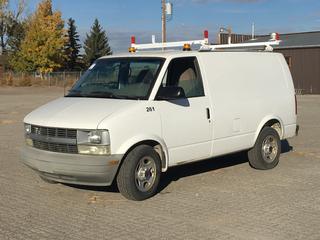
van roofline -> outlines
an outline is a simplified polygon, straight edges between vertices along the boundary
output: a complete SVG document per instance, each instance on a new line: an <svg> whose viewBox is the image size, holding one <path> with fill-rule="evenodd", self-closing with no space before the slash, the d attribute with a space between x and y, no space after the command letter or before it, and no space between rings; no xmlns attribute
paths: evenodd
<svg viewBox="0 0 320 240"><path fill-rule="evenodd" d="M176 57L180 57L197 56L208 53L212 54L219 53L233 53L231 52L237 53L241 52L246 53L250 53L273 54L277 54L277 52L271 52L261 51L246 49L224 49L226 50L208 51L195 51L197 50L191 51L179 51L175 50L157 51L147 51L132 53L121 53L113 55L104 56L99 59L117 58L121 58L124 57L128 58L135 57L158 57L163 58Z"/></svg>

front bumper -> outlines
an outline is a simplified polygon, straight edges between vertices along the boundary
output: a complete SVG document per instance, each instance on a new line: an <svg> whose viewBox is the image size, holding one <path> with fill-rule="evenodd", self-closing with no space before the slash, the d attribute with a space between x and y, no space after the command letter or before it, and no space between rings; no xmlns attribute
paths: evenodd
<svg viewBox="0 0 320 240"><path fill-rule="evenodd" d="M75 184L84 185L105 186L109 186L111 185L119 167L123 155L98 156L75 154L68 154L45 151L26 146L22 149L21 154L22 162L39 173L39 175L47 179L52 180L57 182Z"/></svg>

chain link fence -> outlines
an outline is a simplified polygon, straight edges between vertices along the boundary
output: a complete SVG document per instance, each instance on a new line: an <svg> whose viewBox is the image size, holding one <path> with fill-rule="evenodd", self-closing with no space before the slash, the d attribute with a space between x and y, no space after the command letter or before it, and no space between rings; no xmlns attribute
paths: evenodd
<svg viewBox="0 0 320 240"><path fill-rule="evenodd" d="M72 87L77 80L79 80L83 73L84 72L69 72L65 71L63 72L53 72L41 75L35 72L34 73L14 72L4 72L0 80L0 85L11 86L46 86L63 87L66 91Z"/></svg>

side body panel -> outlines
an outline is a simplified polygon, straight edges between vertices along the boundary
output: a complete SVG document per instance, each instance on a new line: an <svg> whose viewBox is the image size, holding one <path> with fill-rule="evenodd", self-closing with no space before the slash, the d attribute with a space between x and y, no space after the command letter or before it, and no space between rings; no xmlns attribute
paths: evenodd
<svg viewBox="0 0 320 240"><path fill-rule="evenodd" d="M169 158L169 166L180 164L186 162L190 162L210 157L211 152L212 130L212 123L207 119L206 108L209 108L209 101L207 96L203 97L200 97L170 101L155 101L156 108L159 109L161 116L162 132L162 136L168 148Z"/></svg>
<svg viewBox="0 0 320 240"><path fill-rule="evenodd" d="M203 73L208 83L212 101L213 137L212 156L216 156L237 151L248 149L253 146L262 126L270 119L279 119L284 129L282 138L290 137L291 133L287 134L286 130L290 125L295 127L296 121L296 117L294 111L294 91L290 74L285 66L285 62L282 55L273 53L231 52L217 52L215 53L203 53L199 56L201 63L205 69Z"/></svg>

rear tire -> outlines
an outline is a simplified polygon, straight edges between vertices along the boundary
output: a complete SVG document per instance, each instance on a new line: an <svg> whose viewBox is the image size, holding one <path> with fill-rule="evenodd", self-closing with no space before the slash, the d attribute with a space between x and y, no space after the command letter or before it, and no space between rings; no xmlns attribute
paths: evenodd
<svg viewBox="0 0 320 240"><path fill-rule="evenodd" d="M157 193L157 188L159 184L161 171L161 161L159 156L157 152L151 147L147 145L140 145L135 148L128 154L124 160L120 169L116 180L118 188L121 194L126 198L130 200L140 201L144 200L153 196Z"/></svg>
<svg viewBox="0 0 320 240"><path fill-rule="evenodd" d="M280 138L277 131L270 127L264 127L261 131L259 135L253 148L248 151L248 156L249 162L252 167L256 169L263 170L267 170L276 167L279 162L279 158L281 151L281 145Z"/></svg>

